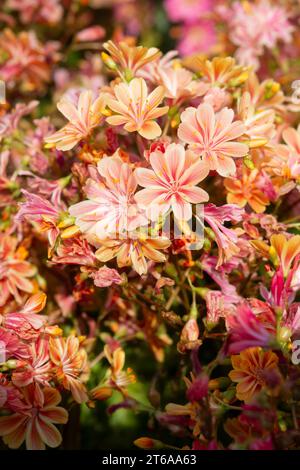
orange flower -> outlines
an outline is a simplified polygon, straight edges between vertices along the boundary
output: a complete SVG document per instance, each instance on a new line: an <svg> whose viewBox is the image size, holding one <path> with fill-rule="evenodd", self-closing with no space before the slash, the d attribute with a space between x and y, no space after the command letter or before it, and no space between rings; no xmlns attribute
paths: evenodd
<svg viewBox="0 0 300 470"><path fill-rule="evenodd" d="M243 207L248 203L253 210L258 213L261 213L265 211L266 207L269 203L269 199L258 186L259 179L260 175L257 169L250 171L244 168L243 171L242 178L240 179L231 177L224 180L224 185L228 192L227 197L227 202L231 204L236 204L241 207Z"/></svg>
<svg viewBox="0 0 300 470"><path fill-rule="evenodd" d="M53 424L65 424L68 419L68 412L63 408L57 406L61 399L59 392L51 387L47 387L42 390L37 386L30 385L23 390L24 398L23 407L18 409L15 413L9 416L0 417L0 434L3 438L4 443L11 449L15 449L21 446L25 439L26 442L26 448L30 450L44 450L46 445L50 447L56 447L60 445L62 440L61 434Z"/></svg>
<svg viewBox="0 0 300 470"><path fill-rule="evenodd" d="M64 97L58 102L57 107L62 114L70 121L61 129L45 139L46 142L50 144L55 144L57 149L66 151L71 149L82 140L87 138L91 132L96 126L100 125L104 118L100 111L104 108L104 95L100 95L97 99L93 100L91 91L83 91L80 95L77 103L70 100Z"/></svg>
<svg viewBox="0 0 300 470"><path fill-rule="evenodd" d="M115 98L107 97L107 104L110 109L116 113L116 114L107 118L107 122L114 126L125 124L124 129L129 132L133 132L137 131L141 136L147 139L155 139L161 135L161 127L153 120L165 114L168 112L168 106L158 107L164 96L164 89L161 85L156 88L148 95L147 85L144 79L140 78L134 78L129 84L125 83L120 83L114 87Z"/></svg>
<svg viewBox="0 0 300 470"><path fill-rule="evenodd" d="M288 240L285 235L281 234L276 234L271 236L270 240L271 246L260 240L255 240L251 241L251 244L260 251L266 257L272 259L275 265L279 264L283 270L284 275L286 278L295 258L300 254L300 235L291 236Z"/></svg>
<svg viewBox="0 0 300 470"><path fill-rule="evenodd" d="M165 237L150 238L141 236L134 238L130 238L128 235L128 238L110 239L96 240L102 246L96 251L95 255L98 260L104 263L116 257L118 267L132 266L138 274L142 275L147 273L147 265L146 258L156 262L164 262L167 257L158 250L167 249L171 242Z"/></svg>
<svg viewBox="0 0 300 470"><path fill-rule="evenodd" d="M229 374L231 380L238 383L236 390L236 395L238 399L249 403L253 397L263 389L267 387L267 374L274 371L278 376L279 372L277 367L278 361L277 355L271 351L264 352L261 348L257 347L255 348L250 348L243 351L238 355L235 355L231 357L232 364L234 368Z"/></svg>
<svg viewBox="0 0 300 470"><path fill-rule="evenodd" d="M193 56L184 60L184 64L195 72L197 72L204 76L205 80L212 84L223 85L230 83L231 86L242 84L247 80L249 73L249 68L247 67L236 65L235 59L228 57L216 57L211 61L202 58L204 57L200 55L198 56Z"/></svg>
<svg viewBox="0 0 300 470"><path fill-rule="evenodd" d="M91 391L92 397L96 399L101 400L106 399L111 396L113 389L116 389L125 395L127 386L131 384L136 382L136 378L131 368L127 368L126 371L124 370L125 360L125 353L120 347L111 352L108 345L104 346L104 353L107 359L110 364L110 369L108 370L106 378L104 382Z"/></svg>
<svg viewBox="0 0 300 470"><path fill-rule="evenodd" d="M116 64L120 66L123 71L129 71L135 74L137 70L144 66L144 65L157 59L161 54L161 53L157 48L153 47L149 48L141 46L136 47L127 45L126 42L121 42L116 44L112 41L109 41L103 44L103 46L109 53L111 58ZM108 60L106 54L102 54L102 58L107 65L110 65L109 58Z"/></svg>
<svg viewBox="0 0 300 470"><path fill-rule="evenodd" d="M88 398L84 384L80 380L79 376L86 367L87 359L86 351L80 347L79 339L74 336L70 336L67 338L50 338L49 345L50 343L50 357L56 367L56 376L58 380L62 384L65 389L70 390L75 401L79 403L85 402Z"/></svg>
<svg viewBox="0 0 300 470"><path fill-rule="evenodd" d="M33 277L36 273L36 268L28 262L23 260L27 253L20 246L17 250L17 239L2 232L0 235L0 306L4 305L11 294L15 301L20 304L22 301L19 291L22 291L28 293L33 293L34 287L33 282L27 278Z"/></svg>

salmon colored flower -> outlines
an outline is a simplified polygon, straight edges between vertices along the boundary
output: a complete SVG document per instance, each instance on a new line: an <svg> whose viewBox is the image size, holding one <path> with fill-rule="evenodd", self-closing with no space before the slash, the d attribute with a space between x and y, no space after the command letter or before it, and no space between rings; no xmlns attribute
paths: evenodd
<svg viewBox="0 0 300 470"><path fill-rule="evenodd" d="M1 356L1 362L5 362L7 360L14 358L22 360L24 359L28 359L29 353L28 345L21 341L19 337L15 333L4 328L0 327L0 334ZM2 360L4 356L4 361Z"/></svg>
<svg viewBox="0 0 300 470"><path fill-rule="evenodd" d="M131 368L124 370L125 360L125 352L119 347L112 351L107 344L104 348L104 353L106 358L110 364L110 368L107 372L104 382L92 390L91 394L93 398L101 400L109 397L114 389L120 391L123 395L127 395L126 387L129 385L136 382L136 378Z"/></svg>
<svg viewBox="0 0 300 470"><path fill-rule="evenodd" d="M31 23L54 24L60 21L63 14L63 8L59 1L60 0L9 0L8 7L19 12L21 21L25 24Z"/></svg>
<svg viewBox="0 0 300 470"><path fill-rule="evenodd" d="M140 68L149 63L157 59L162 54L157 48L153 47L149 48L141 46L129 46L126 42L122 42L115 44L112 40L107 42L102 45L107 51L110 55L111 58L125 73L130 71L134 75ZM104 53L103 58L104 62L108 62L106 57Z"/></svg>
<svg viewBox="0 0 300 470"><path fill-rule="evenodd" d="M241 178L225 178L224 185L228 192L227 197L227 202L231 204L236 204L241 207L243 207L248 203L249 205L255 212L260 213L264 212L266 208L270 203L269 199L265 193L261 181L262 175L257 169L251 170L244 168Z"/></svg>
<svg viewBox="0 0 300 470"><path fill-rule="evenodd" d="M178 130L178 137L184 142L189 143L189 148L201 156L204 163L208 166L210 170L215 170L222 176L228 176L234 174L236 170L235 164L233 158L239 158L245 156L248 151L248 145L235 141L245 133L245 127L241 121L232 122L234 117L234 112L232 109L224 108L216 114L209 103L199 104L198 108L188 107L181 115L181 123Z"/></svg>
<svg viewBox="0 0 300 470"><path fill-rule="evenodd" d="M34 290L34 283L28 278L32 278L36 273L36 268L28 262L23 259L27 254L25 249L21 247L17 248L17 239L4 233L0 233L0 306L4 305L11 294L17 303L21 304L22 300L20 292L31 294Z"/></svg>
<svg viewBox="0 0 300 470"><path fill-rule="evenodd" d="M170 67L166 68L162 68L158 69L159 82L164 86L165 90L165 97L173 100L172 104L176 103L177 105L187 98L191 99L192 98L204 95L208 90L209 86L201 81L193 79L193 74L188 70L182 67Z"/></svg>
<svg viewBox="0 0 300 470"><path fill-rule="evenodd" d="M115 97L107 97L107 106L116 114L107 118L107 122L113 126L125 124L124 129L129 132L133 132L137 131L141 136L147 139L154 139L160 136L162 131L155 119L167 113L169 106L158 107L164 96L164 88L160 86L156 88L148 95L147 85L143 78L135 78L128 83L120 83L114 87L114 91Z"/></svg>
<svg viewBox="0 0 300 470"><path fill-rule="evenodd" d="M72 101L68 98L64 97L58 102L57 107L59 110L69 121L64 127L50 136L46 137L45 141L50 144L55 144L56 148L60 150L66 151L71 149L82 140L87 139L87 138L95 127L99 126L103 122L104 117L101 113L105 106L103 94L94 100L91 91L83 91L80 95L77 103Z"/></svg>
<svg viewBox="0 0 300 470"><path fill-rule="evenodd" d="M87 393L84 384L80 381L80 376L86 367L87 359L86 351L80 347L79 339L74 336L70 336L66 338L61 337L57 338L50 338L49 342L50 348L50 357L55 366L55 374L58 380L66 390L70 390L76 403L84 403L87 399Z"/></svg>
<svg viewBox="0 0 300 470"><path fill-rule="evenodd" d="M117 270L109 268L105 265L98 269L100 270L91 273L89 277L90 277L94 280L94 284L98 287L109 287L113 284L121 284L122 280L122 278L118 272Z"/></svg>
<svg viewBox="0 0 300 470"><path fill-rule="evenodd" d="M207 166L192 152L186 151L182 145L178 144L171 144L166 147L165 153L158 150L150 154L150 162L152 169L139 168L135 171L138 183L145 188L137 193L135 198L140 205L149 209L152 219L156 220L160 215L165 214L171 207L176 218L180 220L189 220L192 215L192 210L191 203L197 204L208 201L209 197L207 193L196 185L206 177L209 171Z"/></svg>
<svg viewBox="0 0 300 470"><path fill-rule="evenodd" d="M117 264L119 267L132 266L138 274L142 275L147 273L147 265L146 258L147 258L158 263L166 261L166 256L159 251L168 248L171 242L165 237L150 238L141 234L137 234L137 236L128 235L128 238L110 239L97 240L97 244L101 247L96 251L95 256L102 262L106 262L114 258L117 258Z"/></svg>
<svg viewBox="0 0 300 470"><path fill-rule="evenodd" d="M47 234L50 247L53 247L59 233L57 225L60 215L59 209L46 199L33 193L31 193L23 189L22 192L25 197L25 201L20 204L20 209L17 215L17 220L21 221L25 219L33 224L37 224L40 232L44 232Z"/></svg>
<svg viewBox="0 0 300 470"><path fill-rule="evenodd" d="M232 356L231 359L234 370L229 373L229 376L231 380L238 383L236 390L236 395L238 399L246 402L250 402L254 396L262 390L267 388L268 384L267 379L270 372L274 372L279 374L278 367L278 357L274 352L270 351L265 352L260 348L249 348L238 355Z"/></svg>
<svg viewBox="0 0 300 470"><path fill-rule="evenodd" d="M95 168L84 189L88 199L71 206L69 209L70 214L75 217L75 223L80 229L82 233L93 235L99 238L104 238L110 233L114 234L128 230L132 230L141 224L141 214L137 205L134 199L134 195L137 185L136 177L130 165L124 162L118 155L110 157L105 157L98 163L97 170ZM142 221L145 223L147 219L143 218Z"/></svg>
<svg viewBox="0 0 300 470"><path fill-rule="evenodd" d="M21 31L17 36L11 29L4 29L0 36L0 47L1 55L5 59L1 61L0 70L0 77L5 81L10 81L10 83L17 81L21 81L21 88L25 91L31 91L39 89L44 83L50 81L51 63L56 60L57 52L56 54L57 44L49 42L43 45L39 42L34 31Z"/></svg>
<svg viewBox="0 0 300 470"><path fill-rule="evenodd" d="M244 92L238 104L238 116L243 122L246 128L245 133L253 140L253 144L260 146L264 145L274 136L275 132L275 112L273 109L269 109L261 110L257 112L256 108L251 99L251 96L249 92Z"/></svg>
<svg viewBox="0 0 300 470"><path fill-rule="evenodd" d="M15 449L20 447L25 440L27 450L44 450L46 445L53 448L57 447L61 444L62 440L61 434L53 424L65 424L68 419L68 413L64 408L57 406L61 399L59 392L55 389L47 387L42 390L37 386L32 385L23 389L24 399L22 408L17 410L14 414L0 417L0 434L3 438L4 443L11 449Z"/></svg>
<svg viewBox="0 0 300 470"><path fill-rule="evenodd" d="M40 315L36 315L45 307L46 301L46 295L40 292L30 297L19 311L15 312L9 312L3 315L0 314L0 324L6 328L12 330L19 336L23 339L30 339L36 336L39 330L42 328L46 321L46 316Z"/></svg>
<svg viewBox="0 0 300 470"><path fill-rule="evenodd" d="M25 366L20 368L13 372L12 377L12 381L15 386L20 387L24 387L32 383L37 383L45 386L49 386L49 381L51 377L51 367L49 353L49 347L47 339L40 337L36 342L31 344L29 348L29 359Z"/></svg>
<svg viewBox="0 0 300 470"><path fill-rule="evenodd" d="M56 250L56 254L52 258L52 262L60 264L75 264L87 266L94 266L96 261L94 254L91 247L85 239L80 235L78 235L71 238L64 239L58 246Z"/></svg>

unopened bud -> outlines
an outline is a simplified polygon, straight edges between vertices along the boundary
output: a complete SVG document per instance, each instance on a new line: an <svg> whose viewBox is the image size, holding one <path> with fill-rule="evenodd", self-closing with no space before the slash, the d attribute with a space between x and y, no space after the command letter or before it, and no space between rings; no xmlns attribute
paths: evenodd
<svg viewBox="0 0 300 470"><path fill-rule="evenodd" d="M134 445L135 445L140 448L145 449L161 449L165 447L163 443L160 441L156 440L146 437L142 437L140 438L139 438L134 441Z"/></svg>
<svg viewBox="0 0 300 470"><path fill-rule="evenodd" d="M102 60L107 67L112 70L117 70L117 66L115 62L113 60L107 53L103 52L102 51L101 56Z"/></svg>
<svg viewBox="0 0 300 470"><path fill-rule="evenodd" d="M64 239L72 238L73 237L80 233L80 229L75 225L72 225L64 230L61 234L61 238Z"/></svg>

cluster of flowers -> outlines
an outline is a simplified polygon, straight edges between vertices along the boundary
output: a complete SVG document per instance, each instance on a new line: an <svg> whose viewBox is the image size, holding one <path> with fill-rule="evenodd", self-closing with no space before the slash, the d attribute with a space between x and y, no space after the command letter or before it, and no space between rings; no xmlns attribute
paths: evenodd
<svg viewBox="0 0 300 470"><path fill-rule="evenodd" d="M256 70L260 68L266 70L266 61L275 63L277 68L276 73L286 66L287 61L297 60L299 48L297 42L299 35L297 27L300 13L298 1L289 1L255 0L251 1L185 0L165 0L164 4L169 19L179 25L174 28L173 36L178 39L178 49L182 55L201 53L207 54L234 53L241 64L253 66Z"/></svg>
<svg viewBox="0 0 300 470"><path fill-rule="evenodd" d="M56 41L39 41L35 32L15 32L10 28L0 32L0 78L6 82L7 99L0 108L0 435L8 448L41 449L69 445L69 421L73 431L79 405L92 414L106 401L109 414L122 410L149 414L149 428L135 437L135 444L141 448L224 449L291 449L298 446L300 419L298 341L300 337L300 224L299 217L300 149L299 108L274 79L261 80L253 68L230 57L181 59L175 50L164 54L155 47L138 46L130 36L98 44L96 53L79 58L75 68L69 66L72 56L89 40L94 47L106 32L96 25L74 32L74 42L66 45L68 52ZM255 58L259 57L262 49L290 39L292 31L281 7L258 1L253 7L253 22L269 20L285 31L267 28L255 42ZM8 8L20 11L20 22L59 22L64 12L60 1L9 0ZM185 19L188 2L166 1L175 21ZM236 14L229 21L240 21L233 33L242 30L245 7L232 2ZM197 1L201 14L212 3ZM135 388L139 381L143 386L143 397ZM169 438L161 440L164 428L169 430ZM255 10L266 7L268 15ZM9 23L9 14L0 19Z"/></svg>

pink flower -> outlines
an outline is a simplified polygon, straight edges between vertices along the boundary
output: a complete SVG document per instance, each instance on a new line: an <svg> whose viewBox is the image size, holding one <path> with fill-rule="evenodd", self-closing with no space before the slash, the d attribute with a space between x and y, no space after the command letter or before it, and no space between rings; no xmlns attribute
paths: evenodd
<svg viewBox="0 0 300 470"><path fill-rule="evenodd" d="M217 268L225 262L226 262L239 252L239 247L237 246L238 238L237 234L231 229L224 226L224 223L229 221L234 222L239 222L242 218L244 210L233 204L228 204L218 207L213 204L206 204L204 211L204 220L210 226L214 233L216 242L219 250Z"/></svg>
<svg viewBox="0 0 300 470"><path fill-rule="evenodd" d="M23 195L25 196L26 200L25 202L20 204L20 209L17 215L17 220L22 220L24 218L30 222L37 223L39 226L40 231L47 233L49 242L51 247L53 247L55 243L57 237L59 233L59 230L56 225L58 222L60 214L59 210L52 204L47 200L35 194L30 193L26 190L22 190Z"/></svg>
<svg viewBox="0 0 300 470"><path fill-rule="evenodd" d="M115 98L107 97L107 104L110 109L116 113L116 114L107 118L107 122L113 126L125 124L124 129L129 132L137 132L143 137L147 139L155 139L161 135L161 129L155 119L167 113L168 106L158 107L164 96L164 88L160 86L156 88L148 95L147 85L143 78L134 78L129 84L121 83L114 87Z"/></svg>
<svg viewBox="0 0 300 470"><path fill-rule="evenodd" d="M24 387L32 383L37 383L41 385L45 385L49 386L51 367L49 355L49 346L47 340L41 337L36 342L31 344L29 348L29 359L24 367L20 368L13 372L12 376L12 380L13 384L17 387Z"/></svg>
<svg viewBox="0 0 300 470"><path fill-rule="evenodd" d="M99 25L95 25L84 29L76 34L75 39L78 42L93 41L97 41L101 39L105 36L105 29Z"/></svg>
<svg viewBox="0 0 300 470"><path fill-rule="evenodd" d="M178 68L170 67L166 68L162 68L158 69L159 81L165 89L165 97L173 100L172 104L176 103L177 105L181 102L188 98L190 99L196 97L204 95L209 88L208 84L202 82L198 80L193 80L193 74L188 70L182 67Z"/></svg>
<svg viewBox="0 0 300 470"><path fill-rule="evenodd" d="M34 290L34 284L28 279L36 275L36 268L28 262L24 260L24 255L26 252L21 248L17 249L17 240L4 233L0 233L0 306L4 305L11 294L17 303L21 303L22 299L19 291L27 293L32 293Z"/></svg>
<svg viewBox="0 0 300 470"><path fill-rule="evenodd" d="M59 264L76 264L86 266L94 266L96 259L92 250L90 246L86 240L81 236L78 236L63 240L58 246L56 250L56 254L52 258L52 262Z"/></svg>
<svg viewBox="0 0 300 470"><path fill-rule="evenodd" d="M17 128L21 119L25 116L29 114L38 106L39 102L37 101L31 101L27 104L21 103L17 103L14 109L9 113L4 114L0 119L0 138L6 136L10 136Z"/></svg>
<svg viewBox="0 0 300 470"><path fill-rule="evenodd" d="M4 346L4 351L1 351L1 355L4 355L4 362L10 359L28 359L29 355L29 350L27 345L19 339L17 335L10 331L1 327L0 328L0 344Z"/></svg>
<svg viewBox="0 0 300 470"><path fill-rule="evenodd" d="M63 14L63 9L60 4L59 0L9 0L8 4L9 8L19 11L21 15L21 21L26 24L29 23L55 23L59 22Z"/></svg>
<svg viewBox="0 0 300 470"><path fill-rule="evenodd" d="M93 100L92 93L91 91L83 91L80 95L77 103L72 101L68 98L64 97L58 102L57 107L59 110L70 122L61 129L52 135L46 138L45 141L50 144L55 144L56 148L60 150L66 151L71 149L82 140L87 139L93 129L98 126L103 122L104 118L100 111L105 108L104 99L104 95L100 95L96 100Z"/></svg>
<svg viewBox="0 0 300 470"><path fill-rule="evenodd" d="M217 44L217 35L214 21L207 19L198 20L196 23L185 23L181 29L181 33L180 40L177 46L180 53L184 56L188 56L194 54L201 53L205 54L207 53L211 53L213 49Z"/></svg>
<svg viewBox="0 0 300 470"><path fill-rule="evenodd" d="M250 5L248 2L248 8L239 2L234 2L230 16L228 19L228 27L231 41L238 47L236 55L241 63L247 65L252 65L257 69L259 66L258 57L262 55L264 51L264 47L271 49L275 47L278 41L289 43L292 38L292 33L294 29L288 19L288 12L283 6L268 2L270 0L261 0Z"/></svg>
<svg viewBox="0 0 300 470"><path fill-rule="evenodd" d="M255 347L270 347L271 343L274 339L274 336L266 328L256 315L252 311L246 303L245 303L237 308L236 314L227 317L226 322L229 335L228 339L227 350L228 354L236 354L248 348Z"/></svg>
<svg viewBox="0 0 300 470"><path fill-rule="evenodd" d="M213 0L165 0L164 4L169 18L171 21L176 22L182 21L185 22L194 22L194 21L202 18L203 14L210 12L213 8Z"/></svg>
<svg viewBox="0 0 300 470"><path fill-rule="evenodd" d="M232 122L234 117L234 110L226 108L215 114L212 105L204 103L198 106L198 108L188 107L181 115L181 123L178 130L178 137L184 142L188 143L191 150L193 150L201 156L204 163L208 166L210 170L215 170L222 176L226 176L234 174L236 170L235 164L232 157L239 158L247 154L248 150L247 145L234 141L244 134L245 128L241 121Z"/></svg>
<svg viewBox="0 0 300 470"><path fill-rule="evenodd" d="M86 194L89 199L78 203L69 208L70 215L75 217L76 224L83 233L103 238L110 233L114 234L129 230L133 230L141 223L139 210L134 199L134 195L137 185L136 177L131 167L128 163L123 162L119 156L104 157L98 164L97 169L92 168L91 178L88 180L84 189ZM143 217L142 221L145 222Z"/></svg>
<svg viewBox="0 0 300 470"><path fill-rule="evenodd" d="M46 301L46 295L43 293L37 293L29 298L20 310L16 312L11 312L4 314L1 319L1 314L0 317L0 323L6 328L10 330L15 332L18 336L24 339L30 339L36 336L38 331L43 327L46 321L46 317L41 315L36 315L45 307Z"/></svg>
<svg viewBox="0 0 300 470"><path fill-rule="evenodd" d="M117 270L109 268L105 265L98 270L98 271L91 273L90 277L94 279L94 284L98 287L108 287L112 285L113 284L119 284L122 282L122 278L118 272Z"/></svg>
<svg viewBox="0 0 300 470"><path fill-rule="evenodd" d="M237 303L238 299L237 295L224 295L221 291L209 290L205 296L206 305L207 313L206 320L208 328L212 326L216 325L221 317L225 317L226 318L228 314L232 313L234 309L234 304Z"/></svg>
<svg viewBox="0 0 300 470"><path fill-rule="evenodd" d="M138 183L145 188L137 193L135 197L138 203L145 207L149 207L151 214L151 218L156 219L162 214L165 214L171 207L176 218L180 220L187 220L191 218L192 214L192 210L191 203L201 203L207 201L209 197L207 193L196 185L206 177L208 173L208 169L192 152L186 151L182 145L178 144L169 144L164 153L158 150L150 154L150 163L153 170L141 168L136 169L136 175Z"/></svg>
<svg viewBox="0 0 300 470"><path fill-rule="evenodd" d="M50 447L57 447L61 444L62 438L60 433L53 424L63 424L67 422L68 418L68 412L63 408L57 406L61 399L59 392L53 388L47 387L42 390L39 387L31 385L23 390L24 397L22 409L11 415L0 417L0 435L3 436L3 440L9 448L15 449L21 446L24 441L26 441L26 448L30 450L44 450L46 445Z"/></svg>

